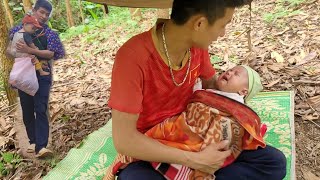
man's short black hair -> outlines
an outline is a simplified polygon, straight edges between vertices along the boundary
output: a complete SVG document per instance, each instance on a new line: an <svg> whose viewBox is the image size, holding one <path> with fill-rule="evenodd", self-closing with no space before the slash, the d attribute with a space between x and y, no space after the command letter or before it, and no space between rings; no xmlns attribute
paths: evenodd
<svg viewBox="0 0 320 180"><path fill-rule="evenodd" d="M194 15L201 14L205 16L208 20L209 24L213 24L217 19L222 18L225 14L226 8L234 8L249 4L250 0L174 0L172 9L171 18L176 24L181 25L185 24L189 19L190 17Z"/></svg>
<svg viewBox="0 0 320 180"><path fill-rule="evenodd" d="M51 3L46 0L37 0L34 6L34 10L38 10L39 8L43 8L49 11L50 12L52 11L52 7Z"/></svg>

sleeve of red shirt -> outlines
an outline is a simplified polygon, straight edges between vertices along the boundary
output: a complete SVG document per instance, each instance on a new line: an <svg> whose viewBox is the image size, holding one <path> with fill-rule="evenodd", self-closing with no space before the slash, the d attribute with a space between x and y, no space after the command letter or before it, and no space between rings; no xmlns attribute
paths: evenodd
<svg viewBox="0 0 320 180"><path fill-rule="evenodd" d="M203 57L201 61L200 70L200 78L202 79L206 79L206 80L211 78L215 75L215 71L216 72L211 63L210 60L209 54L207 50L202 50L203 52Z"/></svg>
<svg viewBox="0 0 320 180"><path fill-rule="evenodd" d="M139 63L139 58L135 52L131 49L124 46L119 49L117 53L113 67L112 75L111 88L111 92L109 101L108 105L112 108L122 112L137 114L142 111L143 89L143 72L141 66Z"/></svg>

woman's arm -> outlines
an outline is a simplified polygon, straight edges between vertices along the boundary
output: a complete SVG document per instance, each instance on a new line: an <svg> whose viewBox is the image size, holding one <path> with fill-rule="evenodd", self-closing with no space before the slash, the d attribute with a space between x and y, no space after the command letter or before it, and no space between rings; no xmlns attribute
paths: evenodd
<svg viewBox="0 0 320 180"><path fill-rule="evenodd" d="M167 146L155 140L148 137L141 133L136 129L136 125L139 115L126 113L115 110L112 110L112 128L114 143L115 147L119 153L138 159L146 161L155 162L161 162L185 165L191 168L201 170L205 172L212 173L215 168L220 167L223 163L226 157L230 156L230 150L224 150L228 142L222 142L218 144L214 144L207 147L204 151L198 152L191 152L183 151L179 149Z"/></svg>
<svg viewBox="0 0 320 180"><path fill-rule="evenodd" d="M52 59L54 55L54 52L48 50L44 50L34 49L28 46L25 42L21 41L17 42L17 49L19 52L31 54L44 58L48 59Z"/></svg>

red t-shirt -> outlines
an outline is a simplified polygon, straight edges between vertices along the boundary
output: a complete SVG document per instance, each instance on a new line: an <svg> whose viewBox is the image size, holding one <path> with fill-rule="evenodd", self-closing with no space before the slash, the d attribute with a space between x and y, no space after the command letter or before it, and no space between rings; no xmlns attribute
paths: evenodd
<svg viewBox="0 0 320 180"><path fill-rule="evenodd" d="M117 53L112 73L111 92L110 99L108 104L111 108L128 113L139 114L139 118L137 122L137 129L143 133L152 127L168 118L178 114L185 110L189 99L193 92L193 87L197 78L208 79L214 76L215 71L210 62L208 51L197 48L191 48L191 60L190 71L184 84L179 87L175 86L171 77L169 68L162 59L155 46L152 37L155 32L154 28L132 38L121 47ZM188 66L188 62L179 70L173 71L176 82L181 83L187 71Z"/></svg>

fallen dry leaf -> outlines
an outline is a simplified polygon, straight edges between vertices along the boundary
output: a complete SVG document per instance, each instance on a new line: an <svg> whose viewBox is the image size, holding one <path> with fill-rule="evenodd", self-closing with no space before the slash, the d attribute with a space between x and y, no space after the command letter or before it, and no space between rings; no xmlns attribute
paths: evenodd
<svg viewBox="0 0 320 180"><path fill-rule="evenodd" d="M314 107L319 107L320 105L320 95L316 96L315 96L308 99L307 102Z"/></svg>
<svg viewBox="0 0 320 180"><path fill-rule="evenodd" d="M0 136L0 148L1 150L3 146L6 145L7 142L9 141L8 138L4 137L5 136Z"/></svg>
<svg viewBox="0 0 320 180"><path fill-rule="evenodd" d="M320 180L320 178L316 176L310 171L302 170L303 174L305 180Z"/></svg>
<svg viewBox="0 0 320 180"><path fill-rule="evenodd" d="M5 119L2 117L0 117L0 126L5 127L7 126Z"/></svg>
<svg viewBox="0 0 320 180"><path fill-rule="evenodd" d="M311 120L309 121L319 120L319 115L317 114L308 114L304 116L302 116L303 121L304 120Z"/></svg>
<svg viewBox="0 0 320 180"><path fill-rule="evenodd" d="M271 54L271 58L272 58L276 60L276 62L281 63L285 62L284 61L284 60L283 56L278 53L279 52L273 51Z"/></svg>
<svg viewBox="0 0 320 180"><path fill-rule="evenodd" d="M10 131L8 136L10 137L13 136L16 132L16 131L13 127Z"/></svg>
<svg viewBox="0 0 320 180"><path fill-rule="evenodd" d="M273 81L267 85L264 86L268 88L269 88L273 86L279 82L281 81L279 80L283 79L281 77L279 78L278 79Z"/></svg>
<svg viewBox="0 0 320 180"><path fill-rule="evenodd" d="M272 64L267 66L268 68L276 72L282 70L280 69L284 69L285 68L285 64L283 63L274 63Z"/></svg>
<svg viewBox="0 0 320 180"><path fill-rule="evenodd" d="M297 62L297 65L301 65L308 62L309 61L310 61L317 57L317 53L316 52L312 52L307 55L303 54L302 60Z"/></svg>

